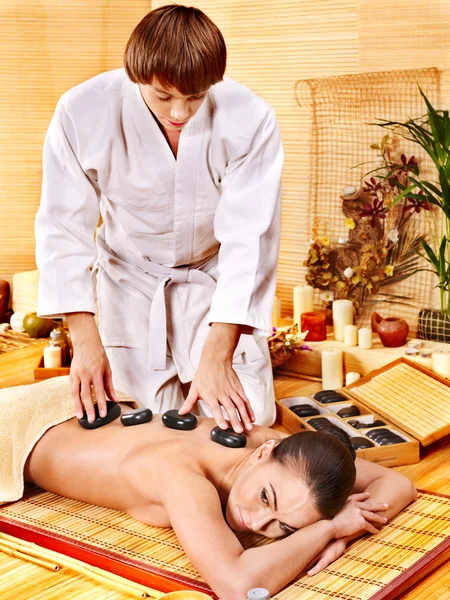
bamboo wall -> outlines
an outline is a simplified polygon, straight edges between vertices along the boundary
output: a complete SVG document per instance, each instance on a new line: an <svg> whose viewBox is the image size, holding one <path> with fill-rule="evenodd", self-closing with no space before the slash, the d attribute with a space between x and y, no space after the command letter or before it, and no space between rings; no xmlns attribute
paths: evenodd
<svg viewBox="0 0 450 600"><path fill-rule="evenodd" d="M283 314L290 314L292 286L303 280L305 259L310 233L306 218L308 205L310 111L295 104L294 85L297 80L353 73L436 66L442 70L442 98L448 107L450 93L450 3L445 0L242 0L193 0L182 4L193 4L207 13L223 31L229 51L228 75L244 83L266 99L276 109L285 145L283 230L277 295L283 299ZM0 222L0 278L9 277L16 271L34 268L33 218L39 201L40 159L43 136L57 99L64 90L97 73L120 65L123 46L134 24L149 8L150 1L124 0L0 0L0 16L4 31L0 48L2 70L0 167L2 218ZM170 0L152 0L152 9L165 4Z"/></svg>

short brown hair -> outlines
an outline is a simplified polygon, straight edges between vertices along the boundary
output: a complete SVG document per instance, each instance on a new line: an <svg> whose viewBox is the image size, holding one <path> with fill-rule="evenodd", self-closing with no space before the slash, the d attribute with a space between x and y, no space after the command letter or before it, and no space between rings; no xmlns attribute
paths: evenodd
<svg viewBox="0 0 450 600"><path fill-rule="evenodd" d="M149 84L155 76L164 87L174 87L183 95L197 94L206 90L212 85L222 80L226 65L226 47L222 34L215 24L201 11L195 8L173 4L161 7L150 12L135 27L127 44L124 55L124 65L128 77L135 83Z"/></svg>

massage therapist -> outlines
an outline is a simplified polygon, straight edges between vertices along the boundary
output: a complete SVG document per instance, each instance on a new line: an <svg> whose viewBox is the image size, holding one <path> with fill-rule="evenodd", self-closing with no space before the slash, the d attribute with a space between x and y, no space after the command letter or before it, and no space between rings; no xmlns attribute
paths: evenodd
<svg viewBox="0 0 450 600"><path fill-rule="evenodd" d="M66 92L59 100L45 140L42 197L36 220L37 262L40 273L39 315L46 316L66 315L74 347L70 381L78 416L85 410L93 421L92 389L103 417L106 397L116 400L116 387L156 413L176 408L188 413L198 401L199 414L213 415L219 427L227 428L222 408L236 431L251 430L253 421L269 426L275 419L273 380L266 337L270 332L280 233L280 181L284 157L273 109L246 87L224 76L227 52L221 32L205 14L194 8L169 4L148 13L132 32L124 54L124 68L102 73ZM186 400L181 385L191 382ZM98 307L98 329L94 316Z"/></svg>

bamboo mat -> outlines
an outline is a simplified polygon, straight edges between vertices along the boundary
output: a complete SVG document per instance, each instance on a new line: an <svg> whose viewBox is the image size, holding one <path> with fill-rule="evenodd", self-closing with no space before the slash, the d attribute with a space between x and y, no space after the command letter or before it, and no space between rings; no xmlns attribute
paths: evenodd
<svg viewBox="0 0 450 600"><path fill-rule="evenodd" d="M20 349L42 342L42 339L38 339L32 338L26 333L21 333L10 330L0 333L0 354Z"/></svg>
<svg viewBox="0 0 450 600"><path fill-rule="evenodd" d="M428 444L450 433L450 387L444 383L434 378L405 362L400 362L372 377L366 383L358 384L348 389L353 396L367 406L393 422L412 435L424 445Z"/></svg>
<svg viewBox="0 0 450 600"><path fill-rule="evenodd" d="M100 566L134 581L166 591L173 589L190 588L209 593L209 589L187 558L172 530L147 526L120 512L93 506L34 489L21 500L0 508L0 531L31 541L82 560L95 566ZM345 600L381 600L394 597L450 556L450 497L420 491L417 501L403 511L376 535L359 540L349 547L344 555L322 572L313 577L301 576L275 596L276 600L327 600L331 598ZM264 544L267 540L244 533L240 538L245 547Z"/></svg>

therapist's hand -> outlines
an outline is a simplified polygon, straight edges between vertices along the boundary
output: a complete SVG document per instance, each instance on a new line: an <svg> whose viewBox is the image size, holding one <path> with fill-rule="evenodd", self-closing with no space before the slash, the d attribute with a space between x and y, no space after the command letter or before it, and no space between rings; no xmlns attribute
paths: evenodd
<svg viewBox="0 0 450 600"><path fill-rule="evenodd" d="M94 317L91 313L71 313L66 315L73 346L73 357L70 372L71 391L74 401L77 418L81 418L85 409L90 423L95 419L94 407L92 397L92 390L94 390L98 405L100 416L104 417L106 413L106 402L107 398L117 402L119 401L114 391L110 366L98 332Z"/></svg>
<svg viewBox="0 0 450 600"><path fill-rule="evenodd" d="M189 393L179 412L180 416L190 412L200 398L211 410L218 426L226 430L229 426L222 413L221 406L225 409L229 417L230 423L235 432L243 432L244 428L249 431L253 428L252 423L255 419L251 406L240 381L232 366L233 354L240 337L240 325L214 323L204 347L198 369L191 385Z"/></svg>

